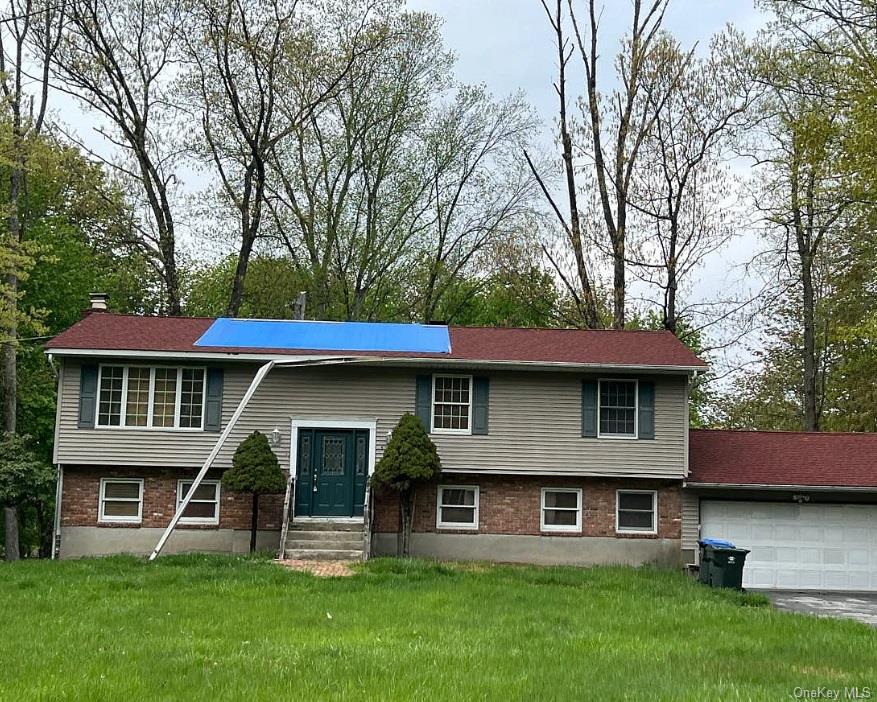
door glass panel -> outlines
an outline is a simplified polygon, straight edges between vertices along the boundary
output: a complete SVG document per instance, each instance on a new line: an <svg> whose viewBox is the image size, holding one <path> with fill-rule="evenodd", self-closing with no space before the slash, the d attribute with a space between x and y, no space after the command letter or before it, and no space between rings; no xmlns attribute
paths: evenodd
<svg viewBox="0 0 877 702"><path fill-rule="evenodd" d="M299 458L300 470L301 474L305 475L310 473L311 463L311 435L309 434L303 434L301 438L301 449Z"/></svg>
<svg viewBox="0 0 877 702"><path fill-rule="evenodd" d="M344 438L325 436L323 438L323 457L321 471L323 475L344 475Z"/></svg>
<svg viewBox="0 0 877 702"><path fill-rule="evenodd" d="M355 469L357 475L364 475L366 470L367 437L362 435L358 435L356 441L356 452Z"/></svg>

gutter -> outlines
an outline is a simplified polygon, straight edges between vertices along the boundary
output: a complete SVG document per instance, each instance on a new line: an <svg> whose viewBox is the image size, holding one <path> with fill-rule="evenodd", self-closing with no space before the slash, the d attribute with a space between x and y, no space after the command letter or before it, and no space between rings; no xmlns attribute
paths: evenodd
<svg viewBox="0 0 877 702"><path fill-rule="evenodd" d="M683 482L683 488L743 490L760 490L783 491L791 490L817 492L852 492L877 493L877 486L854 486L820 485L782 484L752 484L702 482Z"/></svg>
<svg viewBox="0 0 877 702"><path fill-rule="evenodd" d="M493 368L521 368L576 371L587 370L645 371L655 373L681 373L696 374L705 370L705 366L605 363L580 363L552 361L489 360L438 357L358 355L351 351L348 358L365 363L369 362L392 366L459 366ZM287 362L315 361L331 359L336 357L317 354L301 355L236 352L145 351L131 350L50 348L44 352L50 355L69 357L164 358L179 361L183 358L194 361Z"/></svg>

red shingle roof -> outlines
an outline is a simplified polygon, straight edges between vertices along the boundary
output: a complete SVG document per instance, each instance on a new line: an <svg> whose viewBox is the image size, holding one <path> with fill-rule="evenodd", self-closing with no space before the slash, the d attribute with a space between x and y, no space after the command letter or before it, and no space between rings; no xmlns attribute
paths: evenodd
<svg viewBox="0 0 877 702"><path fill-rule="evenodd" d="M788 485L856 487L877 487L877 433L766 432L758 431L692 430L690 434L689 469L689 482L696 483L743 485Z"/></svg>
<svg viewBox="0 0 877 702"><path fill-rule="evenodd" d="M352 355L441 358L475 361L505 361L666 367L705 368L706 364L698 358L673 335L665 331L635 331L450 327L451 354L364 352L348 352ZM96 312L90 314L48 342L46 349L194 352L203 353L266 353L282 355L337 355L345 351L315 351L307 349L250 349L194 346L195 342L213 322L213 318L149 317Z"/></svg>

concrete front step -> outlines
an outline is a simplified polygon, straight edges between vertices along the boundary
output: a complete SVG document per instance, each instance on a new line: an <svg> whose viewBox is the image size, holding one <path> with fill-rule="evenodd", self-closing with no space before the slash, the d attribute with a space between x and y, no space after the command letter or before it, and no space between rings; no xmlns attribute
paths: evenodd
<svg viewBox="0 0 877 702"><path fill-rule="evenodd" d="M298 538L301 533L296 533L294 538L288 538L286 544L286 549L305 550L362 550L363 546L363 539L360 535L353 538L326 538L322 539L302 538Z"/></svg>
<svg viewBox="0 0 877 702"><path fill-rule="evenodd" d="M364 523L360 521L315 520L313 521L293 521L289 526L289 531L302 531L306 532L327 531L362 532L364 529Z"/></svg>
<svg viewBox="0 0 877 702"><path fill-rule="evenodd" d="M328 540L357 540L361 541L363 537L363 530L355 531L323 530L308 531L297 529L290 529L288 533L288 538L292 539L313 541Z"/></svg>
<svg viewBox="0 0 877 702"><path fill-rule="evenodd" d="M354 549L324 549L308 548L304 549L294 548L287 548L284 553L285 559L298 560L333 561L356 560L362 560L363 556L363 551Z"/></svg>

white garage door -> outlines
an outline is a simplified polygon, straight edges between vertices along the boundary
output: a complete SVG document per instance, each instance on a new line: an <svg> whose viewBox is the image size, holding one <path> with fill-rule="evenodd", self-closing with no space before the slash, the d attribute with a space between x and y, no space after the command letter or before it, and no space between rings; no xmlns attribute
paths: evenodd
<svg viewBox="0 0 877 702"><path fill-rule="evenodd" d="M838 590L877 591L877 505L807 504L702 500L700 509L701 537L728 539L739 547L751 550L744 571L744 587L801 590Z"/></svg>

